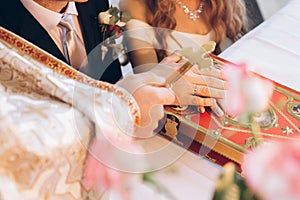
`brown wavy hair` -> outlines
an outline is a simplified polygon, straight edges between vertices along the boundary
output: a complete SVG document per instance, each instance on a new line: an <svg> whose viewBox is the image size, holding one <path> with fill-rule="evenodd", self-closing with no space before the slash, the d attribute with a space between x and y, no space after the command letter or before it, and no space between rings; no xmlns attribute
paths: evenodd
<svg viewBox="0 0 300 200"><path fill-rule="evenodd" d="M245 4L243 0L205 0L204 5L204 13L206 17L209 21L210 26L211 26L215 36L215 42L218 44L223 38L227 37L233 41L235 41L248 31L247 22L247 18ZM144 0L147 9L150 13L147 18L147 22L154 27L165 28L163 29L157 29L156 32L157 40L161 45L161 49L166 49L167 46L166 39L170 34L170 30L174 30L176 26L176 21L174 17L174 14L176 10L176 4L175 0ZM166 52L163 50L157 50L159 60L166 56Z"/></svg>

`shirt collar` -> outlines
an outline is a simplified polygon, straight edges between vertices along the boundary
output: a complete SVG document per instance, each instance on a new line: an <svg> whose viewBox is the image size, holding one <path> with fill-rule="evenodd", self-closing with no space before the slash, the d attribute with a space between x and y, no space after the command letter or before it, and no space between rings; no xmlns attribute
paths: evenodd
<svg viewBox="0 0 300 200"><path fill-rule="evenodd" d="M34 17L41 25L45 30L49 31L56 27L59 23L63 15L62 13L58 13L45 8L34 1L30 0L21 0L24 6ZM78 16L78 13L76 7L75 2L69 2L65 12L67 14L73 14L77 16Z"/></svg>

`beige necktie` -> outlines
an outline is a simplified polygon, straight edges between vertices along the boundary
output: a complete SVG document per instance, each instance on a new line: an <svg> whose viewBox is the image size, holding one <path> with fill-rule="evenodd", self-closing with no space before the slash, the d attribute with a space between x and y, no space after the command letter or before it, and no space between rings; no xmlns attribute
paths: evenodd
<svg viewBox="0 0 300 200"><path fill-rule="evenodd" d="M70 62L71 66L77 69L84 65L84 62L86 58L86 53L84 45L80 38L77 34L72 25L72 15L65 14L62 18L59 24L62 26L63 36L63 46L64 54L67 60Z"/></svg>

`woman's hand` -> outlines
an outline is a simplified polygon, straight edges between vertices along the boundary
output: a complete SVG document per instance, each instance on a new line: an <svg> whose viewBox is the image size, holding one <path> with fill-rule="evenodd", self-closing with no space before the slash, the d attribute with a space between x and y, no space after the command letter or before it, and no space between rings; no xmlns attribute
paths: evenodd
<svg viewBox="0 0 300 200"><path fill-rule="evenodd" d="M175 105L185 106L190 105L194 105L199 106L201 112L205 112L205 107L210 107L215 114L220 117L224 115L224 113L218 104L218 102L225 97L226 82L220 70L213 68L206 69L200 70L198 66L194 65L191 70L186 73L177 81L171 87L174 92L176 96L176 100ZM154 68L150 70L152 72L164 79L166 79L171 74L178 68L186 62L185 60L182 60L180 55L174 54L168 57L167 57ZM169 62L170 59L177 60L179 61L175 63Z"/></svg>

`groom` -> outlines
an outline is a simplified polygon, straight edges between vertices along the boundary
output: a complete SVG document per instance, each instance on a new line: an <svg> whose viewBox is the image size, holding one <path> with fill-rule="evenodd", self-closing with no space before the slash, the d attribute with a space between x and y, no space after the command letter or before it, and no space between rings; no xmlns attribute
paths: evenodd
<svg viewBox="0 0 300 200"><path fill-rule="evenodd" d="M104 36L100 29L97 19L99 12L105 11L109 8L109 4L107 0L25 0L10 0L0 7L0 25L38 46L64 62L70 64L63 52L61 32L58 25L58 16L70 11L75 14L72 18L80 37L84 44L82 46L88 56L88 65L79 69L82 72L96 79L112 83L117 82L122 76L119 61L112 58L112 52L108 51L103 59L101 49L98 44L102 43Z"/></svg>

